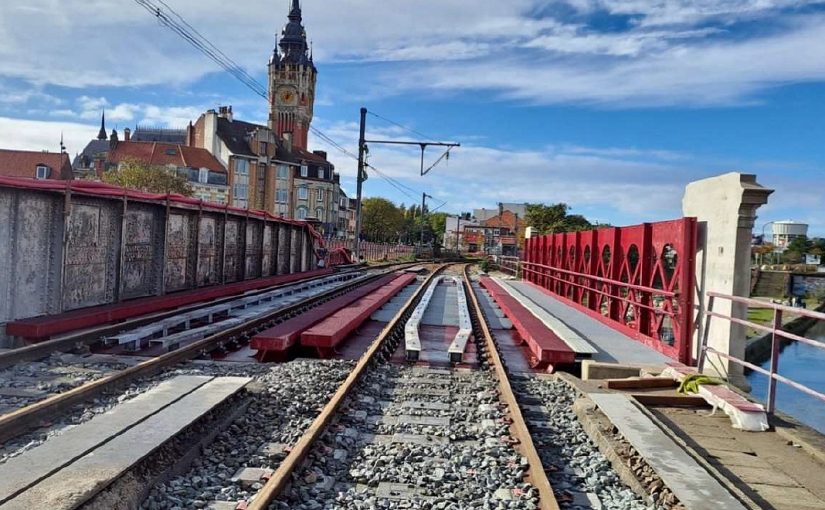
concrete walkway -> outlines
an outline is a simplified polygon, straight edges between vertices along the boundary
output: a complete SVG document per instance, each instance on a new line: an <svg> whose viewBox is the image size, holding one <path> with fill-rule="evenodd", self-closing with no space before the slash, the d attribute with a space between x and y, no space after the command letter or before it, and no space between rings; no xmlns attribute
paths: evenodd
<svg viewBox="0 0 825 510"><path fill-rule="evenodd" d="M519 281L509 281L508 283L549 313L564 323L570 328L576 331L599 351L591 357L594 361L627 364L662 364L672 360L668 357L649 347L619 332L541 291L531 284Z"/></svg>

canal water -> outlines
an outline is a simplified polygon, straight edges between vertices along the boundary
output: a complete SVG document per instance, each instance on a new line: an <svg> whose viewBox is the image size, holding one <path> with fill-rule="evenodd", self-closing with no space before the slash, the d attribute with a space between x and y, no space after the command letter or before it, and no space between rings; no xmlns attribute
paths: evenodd
<svg viewBox="0 0 825 510"><path fill-rule="evenodd" d="M781 352L779 363L779 374L820 392L825 393L825 349L814 347L800 342L793 342ZM777 409L818 430L825 434L825 402L810 396L784 384L777 382ZM752 394L762 402L766 399L768 377L753 371L748 377L752 390ZM806 333L806 337L825 342L825 321L817 321L813 328ZM769 361L760 366L769 370Z"/></svg>

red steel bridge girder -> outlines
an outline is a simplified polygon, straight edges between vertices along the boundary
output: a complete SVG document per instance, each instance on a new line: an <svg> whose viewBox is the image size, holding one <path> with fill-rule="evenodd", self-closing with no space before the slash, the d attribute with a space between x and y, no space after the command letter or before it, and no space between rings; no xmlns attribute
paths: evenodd
<svg viewBox="0 0 825 510"><path fill-rule="evenodd" d="M588 231L544 235L527 240L523 262L525 279L549 292L573 307L682 363L692 363L693 304L695 283L695 263L697 223L695 217L623 227L614 227Z"/></svg>

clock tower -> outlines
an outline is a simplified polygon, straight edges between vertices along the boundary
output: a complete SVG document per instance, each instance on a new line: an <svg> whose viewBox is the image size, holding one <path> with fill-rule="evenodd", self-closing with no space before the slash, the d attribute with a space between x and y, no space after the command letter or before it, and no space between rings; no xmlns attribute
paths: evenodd
<svg viewBox="0 0 825 510"><path fill-rule="evenodd" d="M280 40L274 51L269 63L269 97L270 105L269 126L280 138L286 133L292 133L292 146L306 150L309 127L313 117L317 71L307 41L306 32L302 22L302 15L299 0L291 0L291 7L286 25L281 34Z"/></svg>

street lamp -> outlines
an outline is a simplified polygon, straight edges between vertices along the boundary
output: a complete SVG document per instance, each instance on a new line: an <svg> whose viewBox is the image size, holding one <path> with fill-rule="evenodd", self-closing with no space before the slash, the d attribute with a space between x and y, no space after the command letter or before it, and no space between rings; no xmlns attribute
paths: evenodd
<svg viewBox="0 0 825 510"><path fill-rule="evenodd" d="M769 225L776 223L776 221L770 221L762 225L761 232L762 243L764 246L765 242L765 228ZM760 262L759 260L760 266L763 262L764 253L760 253ZM773 262L773 256L771 256L771 262Z"/></svg>

